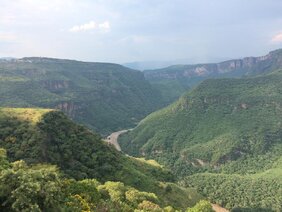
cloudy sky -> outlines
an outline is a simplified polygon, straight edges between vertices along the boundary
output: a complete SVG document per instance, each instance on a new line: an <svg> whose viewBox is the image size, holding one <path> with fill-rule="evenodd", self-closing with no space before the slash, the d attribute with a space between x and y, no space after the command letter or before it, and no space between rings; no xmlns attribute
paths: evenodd
<svg viewBox="0 0 282 212"><path fill-rule="evenodd" d="M133 61L150 61L154 60L163 61L190 58L205 61L214 58L236 58L246 56L254 56L263 55L272 49L282 48L282 0L277 0L0 0L0 57L8 57L41 56L76 59L87 61L105 61L121 63Z"/></svg>

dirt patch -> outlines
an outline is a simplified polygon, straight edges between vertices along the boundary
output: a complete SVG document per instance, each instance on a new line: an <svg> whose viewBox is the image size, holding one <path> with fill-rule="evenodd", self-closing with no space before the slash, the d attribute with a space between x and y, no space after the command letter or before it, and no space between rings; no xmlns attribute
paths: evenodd
<svg viewBox="0 0 282 212"><path fill-rule="evenodd" d="M230 211L226 209L221 207L222 206L220 206L216 204L212 204L212 207L215 212L228 212Z"/></svg>

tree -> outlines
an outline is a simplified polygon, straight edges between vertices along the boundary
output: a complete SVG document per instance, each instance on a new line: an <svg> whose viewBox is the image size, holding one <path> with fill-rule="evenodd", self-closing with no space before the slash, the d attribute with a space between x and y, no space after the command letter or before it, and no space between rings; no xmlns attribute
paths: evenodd
<svg viewBox="0 0 282 212"><path fill-rule="evenodd" d="M63 203L64 199L64 194L62 191L62 183L58 172L56 166L44 165L40 165L32 167L28 167L24 161L17 161L12 164L12 168L2 171L0 178L0 198L3 202L2 204L5 209L11 209L15 211L58 211L58 207L59 209Z"/></svg>
<svg viewBox="0 0 282 212"><path fill-rule="evenodd" d="M213 210L211 205L210 202L209 202L205 200L203 200L199 201L193 208L189 208L185 211L188 212L214 212L214 210Z"/></svg>
<svg viewBox="0 0 282 212"><path fill-rule="evenodd" d="M133 188L129 188L129 190L125 192L126 199L133 207L137 207L138 205L139 204L146 200L150 201L151 202L156 203L158 199L157 200L157 196L154 193L142 192L138 190Z"/></svg>
<svg viewBox="0 0 282 212"><path fill-rule="evenodd" d="M7 169L9 167L9 163L7 159L6 149L5 151L5 149L1 149L0 147L0 172L3 170Z"/></svg>
<svg viewBox="0 0 282 212"><path fill-rule="evenodd" d="M137 212L139 211L144 212L159 212L163 211L160 207L160 206L156 204L146 200L143 201L143 202L138 205L138 209L140 210L134 210Z"/></svg>

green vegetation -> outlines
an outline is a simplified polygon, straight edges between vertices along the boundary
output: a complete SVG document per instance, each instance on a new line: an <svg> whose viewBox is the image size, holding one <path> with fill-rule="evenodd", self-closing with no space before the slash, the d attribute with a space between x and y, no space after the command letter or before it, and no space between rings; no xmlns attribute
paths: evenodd
<svg viewBox="0 0 282 212"><path fill-rule="evenodd" d="M34 124L38 123L43 115L46 113L52 111L49 109L45 109L37 108L39 109L33 108L0 108L0 115L2 118L4 114L9 117L12 118L18 119L23 121L27 121Z"/></svg>
<svg viewBox="0 0 282 212"><path fill-rule="evenodd" d="M208 77L201 77L185 78L181 76L178 77L180 78L174 79L170 79L162 78L162 77L154 79L155 78L151 79L150 78L150 72L154 72L158 70L151 70L153 71L148 71L144 73L148 75L149 75L147 78L154 89L158 90L160 93L162 98L166 105L167 105L175 101L183 94L187 91L191 89L207 78ZM171 70L169 69L173 67L169 67L164 69L162 70ZM174 71L178 72L178 69Z"/></svg>
<svg viewBox="0 0 282 212"><path fill-rule="evenodd" d="M224 205L228 208L233 208L232 211L282 211L281 201L282 202L282 155L279 160L274 163L273 167L263 172L260 172L256 174L244 174L246 175L233 174L200 173L185 177L182 181L182 186L196 187L200 193L208 197L219 204Z"/></svg>
<svg viewBox="0 0 282 212"><path fill-rule="evenodd" d="M282 211L282 145L281 141L282 135L281 121L282 115L282 70L269 71L281 66L281 50L269 53L266 57L227 61L217 64L204 64L189 66L174 66L164 69L145 73L151 84L144 77L142 73L114 64L92 63L44 58L29 58L0 62L0 211L7 211L163 211L212 212L212 206L205 198L234 211ZM208 79L169 106L146 117L135 129L120 136L119 142L123 150L132 157L119 152L102 140L101 136L80 125L74 123L69 118L105 135L109 132L133 126L145 115L177 98L182 92L195 86L204 79L217 77L222 79ZM248 74L249 78L227 79L221 77L236 77Z"/></svg>
<svg viewBox="0 0 282 212"><path fill-rule="evenodd" d="M8 164L0 173L0 210L5 211L75 211L79 212L84 211L141 211L171 211L169 212L177 211L171 206L161 207L162 202L156 194L148 192L141 191L129 186L123 185L125 183L108 181L103 184L94 179L86 179L78 181L71 179L63 178L55 166L45 165L39 165L29 166L23 161L17 161L9 164L7 160L1 161L0 166ZM200 201L195 207L187 211L203 211L197 209L208 209L212 206L207 202ZM2 148L0 157L5 159ZM209 212L212 210L202 210Z"/></svg>
<svg viewBox="0 0 282 212"><path fill-rule="evenodd" d="M213 212L212 206L211 205L208 201L202 200L200 202L199 200L199 204L198 202L193 208L189 208L185 211L188 212Z"/></svg>
<svg viewBox="0 0 282 212"><path fill-rule="evenodd" d="M270 72L276 69L282 68L282 50L278 49L269 53L268 55L260 57L247 57L247 58L231 60L218 63L203 64L189 65L175 65L164 68L152 70L148 70L144 71L145 76L155 88L161 92L162 96L166 103L170 103L174 101L180 97L183 93L189 89L194 87L204 80L214 78L226 78L248 76L252 76L264 73Z"/></svg>
<svg viewBox="0 0 282 212"><path fill-rule="evenodd" d="M205 81L192 91L184 95L175 103L146 117L134 130L122 135L119 139L120 146L126 153L136 156L142 155L148 158L152 158L169 167L181 180L186 179L186 185L193 186L210 199L229 208L240 207L268 208L279 211L282 204L281 181L281 160L282 145L281 141L282 133L281 123L282 113L282 70L278 70L268 74L253 78L235 79L211 79ZM264 187L252 190L252 186L260 186ZM231 190L237 188L240 190ZM195 175L197 173L204 173Z"/></svg>
<svg viewBox="0 0 282 212"><path fill-rule="evenodd" d="M240 208L245 210L249 208L250 211L282 211L282 204L281 206L282 199L282 180L281 176L282 172L282 166L278 169L271 169L259 174L244 175L230 174L213 174L209 173L195 174L191 176L186 177L183 181L183 185L196 187L200 193L208 197L219 204L224 205L228 208L233 208L234 211L239 211Z"/></svg>
<svg viewBox="0 0 282 212"><path fill-rule="evenodd" d="M193 189L182 188L176 185L172 174L153 160L136 159L124 155L102 141L101 137L85 128L74 123L61 112L52 110L38 109L0 108L0 147L7 150L0 149L0 199L3 209L12 209L16 211L56 211L62 207L68 207L64 210L77 211L88 211L118 208L130 211L134 209L150 207L164 208L169 205L176 209L184 209L194 205L203 198ZM122 192L120 199L116 199L115 195L111 191ZM9 163L6 158L6 153L8 157ZM55 166L59 167L60 173Z"/></svg>
<svg viewBox="0 0 282 212"><path fill-rule="evenodd" d="M110 132L132 127L141 119L146 115L160 107L162 103L160 95L145 79L142 72L129 69L117 64L101 63L90 63L68 60L64 60L44 58L25 58L20 60L0 62L0 107L35 107L60 109L76 121L100 133L106 134Z"/></svg>
<svg viewBox="0 0 282 212"><path fill-rule="evenodd" d="M39 211L43 210L48 211L55 211L60 205L63 200L62 189L62 183L60 180L59 175L55 167L48 166L29 168L24 161L17 161L12 164L10 168L1 171L0 180L0 198L1 202L0 211Z"/></svg>

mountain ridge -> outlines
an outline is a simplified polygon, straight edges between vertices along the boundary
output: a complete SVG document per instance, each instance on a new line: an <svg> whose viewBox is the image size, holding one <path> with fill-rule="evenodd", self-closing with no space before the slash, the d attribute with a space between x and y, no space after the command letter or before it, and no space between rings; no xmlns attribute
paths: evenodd
<svg viewBox="0 0 282 212"><path fill-rule="evenodd" d="M144 72L146 80L149 80L153 87L160 91L163 97L167 103L171 103L181 96L181 94L197 85L201 82L207 79L212 78L232 78L245 77L257 75L269 72L275 69L282 68L282 49L278 49L271 52L264 56L256 57L246 57L242 59L237 59L224 61L219 63L211 63L191 65L178 65L170 66L165 68L152 70L145 70Z"/></svg>
<svg viewBox="0 0 282 212"><path fill-rule="evenodd" d="M104 134L121 129L134 126L141 118L163 105L159 92L153 88L145 78L142 72L130 69L117 64L107 63L93 63L49 58L35 57L27 57L25 58L2 62L0 64L0 97L1 99L0 106L7 107L38 107L60 109L76 121L84 124L90 128Z"/></svg>
<svg viewBox="0 0 282 212"><path fill-rule="evenodd" d="M282 66L282 49L275 49L277 50L270 51L267 55L255 57L245 57L241 59L232 59L221 62L215 63L207 63L201 64L201 63L193 65L175 65L169 66L165 68L150 70L146 70L144 71L146 79L153 79L158 77L157 73L163 71L168 75L159 75L159 77L164 77L172 78L183 77L202 76L206 76L214 74L222 74L227 73L231 71L236 71L236 69L245 68L250 68L260 62L273 59L277 59L278 63L276 69ZM176 71L170 75L169 75L169 71L171 72ZM259 68L263 69L266 67L261 67L261 63ZM185 69L187 70L181 70L181 68ZM180 74L178 75L172 75L174 74ZM249 74L248 72L244 74ZM268 71L271 69L267 69Z"/></svg>

